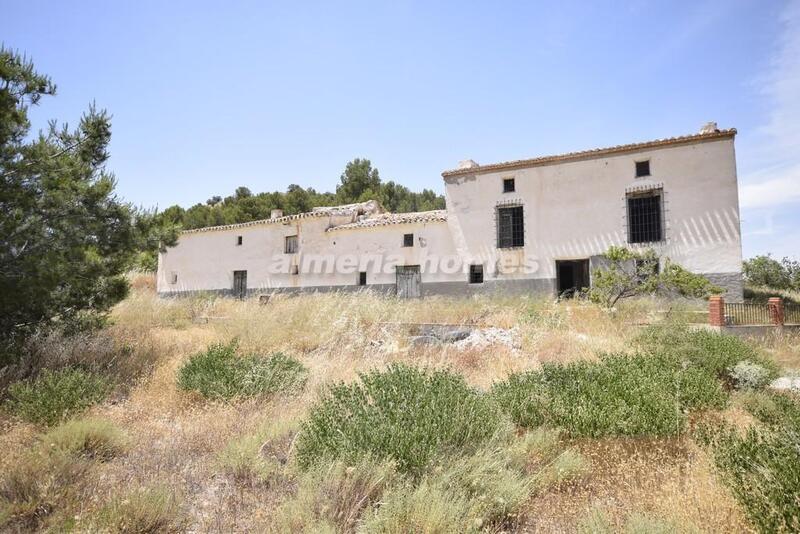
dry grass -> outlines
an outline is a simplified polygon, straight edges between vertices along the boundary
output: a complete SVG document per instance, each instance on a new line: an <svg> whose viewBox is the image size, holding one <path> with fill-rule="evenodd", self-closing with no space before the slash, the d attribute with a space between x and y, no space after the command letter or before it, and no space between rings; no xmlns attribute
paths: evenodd
<svg viewBox="0 0 800 534"><path fill-rule="evenodd" d="M155 298L150 281L136 276L131 296L115 308L108 334L117 344L129 346L133 357L145 356L151 369L132 383L126 393L90 410L88 416L107 420L127 434L125 450L108 462L84 464L79 490L65 493L42 525L86 530L102 522L113 525L126 520L205 532L258 531L280 530L278 508L286 512L299 497L321 505L320 496L309 496L309 482L280 460L293 446L282 430L293 429L329 383L352 380L361 372L399 362L450 368L464 375L468 382L484 390L513 372L535 368L543 362L595 358L599 351L627 351L637 318L658 306L650 302L632 303L611 314L593 306L571 302L559 303L524 297L429 298L423 301L405 301L364 293L276 297L263 306L254 301L199 298L176 300ZM532 531L573 531L597 507L618 528L636 514L666 521L676 521L707 531L748 530L741 513L715 477L706 456L686 440L607 440L566 443L545 433L531 437L563 463L556 466L555 485L535 492L526 504L520 529ZM214 343L228 341L237 337L243 352L267 354L280 351L299 359L311 371L304 391L300 395L229 402L210 402L176 388L176 373L188 357ZM497 345L459 349L451 345L418 346L408 343L408 323L447 323L516 329L517 347ZM0 469L5 470L38 441L39 430L31 425L0 419L0 447L12 453L0 456ZM313 517L349 531L353 526L351 503L335 501L333 517L318 510ZM527 463L538 468L544 465L532 452ZM793 355L788 343L773 350ZM163 488L175 493L165 498Z"/></svg>

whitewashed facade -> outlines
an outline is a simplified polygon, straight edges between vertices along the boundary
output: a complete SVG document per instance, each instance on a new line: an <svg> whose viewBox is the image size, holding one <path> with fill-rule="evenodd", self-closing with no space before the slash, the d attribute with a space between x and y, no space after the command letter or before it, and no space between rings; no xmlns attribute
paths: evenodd
<svg viewBox="0 0 800 534"><path fill-rule="evenodd" d="M409 296L497 291L552 294L591 284L591 272L600 262L599 256L610 246L647 247L728 289L728 300L742 297L740 224L734 142L736 130L718 130L712 122L699 134L568 154L486 165L465 161L455 170L443 172L447 210L406 214L388 214L375 202L319 209L305 214L273 217L263 221L192 230L182 233L177 245L160 255L157 286L160 294L209 291L240 295L279 291L372 289Z"/></svg>

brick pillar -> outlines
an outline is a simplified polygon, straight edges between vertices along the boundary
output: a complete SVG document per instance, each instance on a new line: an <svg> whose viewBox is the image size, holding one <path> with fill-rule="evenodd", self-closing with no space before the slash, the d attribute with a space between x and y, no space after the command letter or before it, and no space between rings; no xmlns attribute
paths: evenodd
<svg viewBox="0 0 800 534"><path fill-rule="evenodd" d="M784 311L784 304L782 298L778 297L771 297L768 301L769 313L773 324L777 326L783 326L785 318Z"/></svg>
<svg viewBox="0 0 800 534"><path fill-rule="evenodd" d="M709 299L709 324L713 326L725 326L725 304L723 296L711 296Z"/></svg>

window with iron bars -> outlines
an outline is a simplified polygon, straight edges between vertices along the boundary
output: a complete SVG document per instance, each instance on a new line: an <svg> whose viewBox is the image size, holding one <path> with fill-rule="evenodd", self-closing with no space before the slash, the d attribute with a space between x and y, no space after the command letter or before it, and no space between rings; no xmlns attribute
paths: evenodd
<svg viewBox="0 0 800 534"><path fill-rule="evenodd" d="M634 244L639 243L658 242L663 240L662 219L662 196L660 191L643 194L631 195L627 196L628 242Z"/></svg>
<svg viewBox="0 0 800 534"><path fill-rule="evenodd" d="M524 246L524 233L523 210L523 206L512 206L508 207L497 207L498 248L505 248L520 247Z"/></svg>
<svg viewBox="0 0 800 534"><path fill-rule="evenodd" d="M293 254L297 253L298 249L298 238L297 234L292 236L285 236L285 254Z"/></svg>

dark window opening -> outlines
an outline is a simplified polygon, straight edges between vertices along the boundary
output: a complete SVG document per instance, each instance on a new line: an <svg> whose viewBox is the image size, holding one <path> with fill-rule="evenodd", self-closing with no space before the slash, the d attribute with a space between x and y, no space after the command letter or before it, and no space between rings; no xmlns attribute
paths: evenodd
<svg viewBox="0 0 800 534"><path fill-rule="evenodd" d="M292 265L291 268L291 274L294 275L298 275L299 273L299 266L297 265Z"/></svg>
<svg viewBox="0 0 800 534"><path fill-rule="evenodd" d="M367 284L367 272L359 272L359 276L358 285L362 286L366 286Z"/></svg>
<svg viewBox="0 0 800 534"><path fill-rule="evenodd" d="M639 243L658 242L662 240L662 229L661 198L661 194L650 194L646 195L629 196L627 200L628 222L628 239L629 243Z"/></svg>
<svg viewBox="0 0 800 534"><path fill-rule="evenodd" d="M581 260L556 260L557 289L559 297L572 297L579 293L583 289L590 287L590 280L589 259L583 259Z"/></svg>
<svg viewBox="0 0 800 534"><path fill-rule="evenodd" d="M285 254L293 254L297 253L298 249L298 238L297 234L292 236L285 236Z"/></svg>
<svg viewBox="0 0 800 534"><path fill-rule="evenodd" d="M414 236L413 232L408 234L404 234L403 239L403 247L413 247L414 245Z"/></svg>
<svg viewBox="0 0 800 534"><path fill-rule="evenodd" d="M650 176L650 163L649 159L644 161L639 161L635 162L636 173L636 177L641 177Z"/></svg>
<svg viewBox="0 0 800 534"><path fill-rule="evenodd" d="M171 275L171 284L177 284L178 279L178 275L177 272L172 272Z"/></svg>
<svg viewBox="0 0 800 534"><path fill-rule="evenodd" d="M498 227L498 248L503 248L520 247L524 246L523 206L515 206L513 207L502 207L497 209Z"/></svg>
<svg viewBox="0 0 800 534"><path fill-rule="evenodd" d="M503 180L503 192L505 193L514 192L515 190L515 179L513 178L508 178Z"/></svg>
<svg viewBox="0 0 800 534"><path fill-rule="evenodd" d="M241 246L243 243L243 236L239 235L241 236L237 236L237 246Z"/></svg>
<svg viewBox="0 0 800 534"><path fill-rule="evenodd" d="M483 278L483 267L482 263L477 265L470 265L469 278L469 284L478 284L483 283L484 279Z"/></svg>

